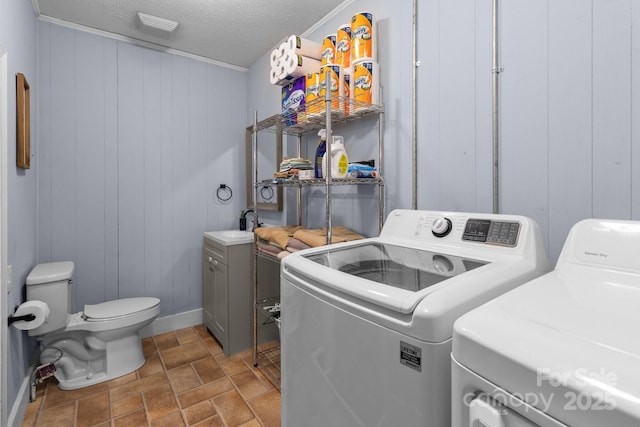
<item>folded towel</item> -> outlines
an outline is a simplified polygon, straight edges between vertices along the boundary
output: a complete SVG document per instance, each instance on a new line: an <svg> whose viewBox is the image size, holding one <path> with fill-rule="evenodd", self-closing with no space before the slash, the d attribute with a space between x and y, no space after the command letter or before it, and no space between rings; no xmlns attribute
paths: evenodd
<svg viewBox="0 0 640 427"><path fill-rule="evenodd" d="M296 238L290 237L288 241L286 246L287 250L291 251L291 249L298 250L307 249L311 247L311 246L304 243Z"/></svg>
<svg viewBox="0 0 640 427"><path fill-rule="evenodd" d="M277 246L274 245L264 241L265 240L257 240L256 242L256 246L259 251L270 254L275 256L279 254L282 250L282 249Z"/></svg>
<svg viewBox="0 0 640 427"><path fill-rule="evenodd" d="M280 247L280 249L285 249L287 245L289 238L293 235L295 231L303 227L296 225L287 225L289 226L275 227L258 227L254 231L258 237L264 240L274 243Z"/></svg>
<svg viewBox="0 0 640 427"><path fill-rule="evenodd" d="M315 247L325 245L327 241L327 236L326 229L322 228L323 229L301 229L297 230L293 233L293 237L310 246ZM341 226L336 227L332 227L332 234L331 243L335 243L344 242L362 239L365 237L353 231Z"/></svg>

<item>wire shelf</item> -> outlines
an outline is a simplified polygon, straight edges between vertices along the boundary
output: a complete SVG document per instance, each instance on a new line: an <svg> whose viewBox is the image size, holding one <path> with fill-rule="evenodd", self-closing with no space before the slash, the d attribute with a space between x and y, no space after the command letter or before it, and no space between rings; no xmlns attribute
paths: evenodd
<svg viewBox="0 0 640 427"><path fill-rule="evenodd" d="M258 362L257 367L273 385L273 386L279 390L281 389L281 352L279 342L272 342L259 347L259 351L257 353Z"/></svg>
<svg viewBox="0 0 640 427"><path fill-rule="evenodd" d="M255 184L258 187L280 186L289 187L301 187L326 186L326 179L299 179L296 177L293 178L279 178L271 180L267 180L261 181ZM384 179L379 177L377 178L332 178L329 183L334 186L345 185L384 185Z"/></svg>
<svg viewBox="0 0 640 427"><path fill-rule="evenodd" d="M383 138L384 109L379 105L365 103L346 97L340 97L332 99L320 99L309 103L298 109L275 115L259 121L255 111L253 125L247 128L247 135L253 138L247 140L247 147L252 150L253 158L253 180L254 201L258 200L260 187L276 186L280 192L283 186L298 188L297 197L298 224L302 223L300 212L302 187L326 187L326 228L331 230L331 195L330 186L339 185L377 185L379 189L379 227L382 228L384 209L384 179L380 176L373 178L342 178L301 180L293 179L259 181L258 163L260 143L257 134L262 131L275 133L275 138L265 138L269 143L276 142L276 150L278 161L282 160L283 135L297 136L298 152L300 154L303 140L302 136L326 128L329 135L333 135L332 130L335 126L371 118L377 118L378 134L378 172L382 171L384 147ZM254 336L253 348L254 364L276 388L280 391L281 374L279 341L270 347L258 346L258 322L259 312L264 312L259 308L258 291L258 258L280 261L277 257L256 250L254 254L255 265L254 282ZM256 209L255 218L257 223L260 209ZM331 119L329 124L327 121L329 114Z"/></svg>
<svg viewBox="0 0 640 427"><path fill-rule="evenodd" d="M274 323L280 316L280 297L271 297L269 298L262 299L256 302L256 305L260 312L264 315L266 319L263 323L263 325Z"/></svg>
<svg viewBox="0 0 640 427"><path fill-rule="evenodd" d="M281 129L284 134L291 135L300 135L312 131L316 131L320 128L324 128L326 124L326 104L324 99L317 99L296 109L291 109L284 113L271 116L257 123L256 131L271 131L275 132ZM332 101L331 117L332 126L353 121L358 120L371 116L376 116L383 111L382 107L378 105L366 103L347 97L338 97L338 99Z"/></svg>

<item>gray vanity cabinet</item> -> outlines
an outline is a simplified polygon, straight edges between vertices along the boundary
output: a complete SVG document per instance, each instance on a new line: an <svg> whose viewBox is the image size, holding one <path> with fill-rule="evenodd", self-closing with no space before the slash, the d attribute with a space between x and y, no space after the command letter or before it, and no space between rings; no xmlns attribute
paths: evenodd
<svg viewBox="0 0 640 427"><path fill-rule="evenodd" d="M243 351L252 347L253 325L253 242L247 243L227 245L210 238L205 233L202 255L203 305L203 323L221 344L225 355L229 355Z"/></svg>

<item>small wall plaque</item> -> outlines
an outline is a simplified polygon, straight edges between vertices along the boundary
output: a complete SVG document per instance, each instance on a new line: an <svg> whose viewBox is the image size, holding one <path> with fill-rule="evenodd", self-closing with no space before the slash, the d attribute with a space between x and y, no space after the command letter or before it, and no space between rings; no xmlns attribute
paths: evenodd
<svg viewBox="0 0 640 427"><path fill-rule="evenodd" d="M16 73L16 80L17 120L17 166L26 169L30 169L30 88L25 76L21 73Z"/></svg>

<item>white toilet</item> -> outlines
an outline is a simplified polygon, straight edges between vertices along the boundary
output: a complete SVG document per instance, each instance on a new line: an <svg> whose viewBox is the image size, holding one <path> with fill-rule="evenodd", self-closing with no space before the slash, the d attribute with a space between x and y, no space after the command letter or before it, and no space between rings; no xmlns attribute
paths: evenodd
<svg viewBox="0 0 640 427"><path fill-rule="evenodd" d="M59 389L70 390L88 386L116 378L131 372L142 366L145 362L139 330L152 322L160 313L160 299L150 297L130 298L110 301L93 305L85 305L83 311L74 314L70 312L72 305L71 279L74 272L74 262L56 262L37 265L26 278L27 292L27 300L38 300L46 303L51 311L45 324L29 331L29 335L40 337L42 350L40 360L42 364L54 362L56 369L55 376L59 382Z"/></svg>

